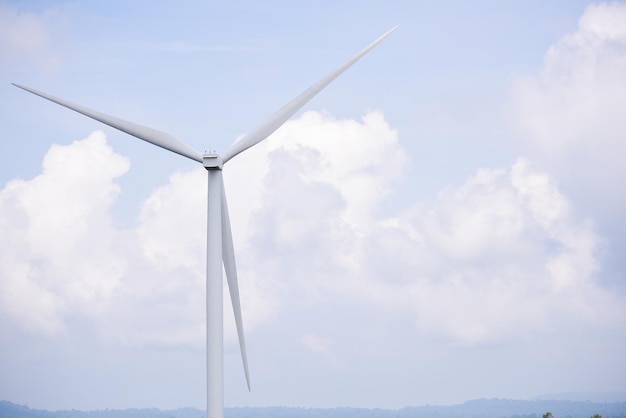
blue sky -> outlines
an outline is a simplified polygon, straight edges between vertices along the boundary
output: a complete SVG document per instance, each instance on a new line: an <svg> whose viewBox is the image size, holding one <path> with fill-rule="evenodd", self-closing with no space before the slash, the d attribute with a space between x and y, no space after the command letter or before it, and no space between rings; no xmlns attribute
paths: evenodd
<svg viewBox="0 0 626 418"><path fill-rule="evenodd" d="M225 402L227 406L383 407L460 402L479 397L529 398L557 392L626 392L626 299L624 154L626 123L626 4L581 1L523 2L194 2L137 1L125 2L1 1L0 10L0 288L0 398L42 408L204 407L204 245L206 186L201 167L10 86L19 82L92 108L168 132L198 150L223 150L287 101L390 28L401 24L395 33L332 84L268 140L230 162L224 171L237 255L253 392L247 393L228 302L226 308Z"/></svg>

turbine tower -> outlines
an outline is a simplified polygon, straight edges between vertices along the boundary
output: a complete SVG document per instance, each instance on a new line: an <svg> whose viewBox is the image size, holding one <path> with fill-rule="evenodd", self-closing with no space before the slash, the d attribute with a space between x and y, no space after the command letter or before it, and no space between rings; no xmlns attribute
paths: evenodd
<svg viewBox="0 0 626 418"><path fill-rule="evenodd" d="M221 156L215 153L201 154L166 133L90 109L25 86L13 83L17 87L75 111L140 139L203 164L208 173L207 242L206 287L206 334L207 356L207 418L223 418L223 287L222 262L226 274L235 320L247 387L250 391L250 383L240 302L232 234L222 174L223 165L232 158L268 137L325 87L397 29L397 25L381 36L345 63L310 87L277 111L259 126L236 142Z"/></svg>

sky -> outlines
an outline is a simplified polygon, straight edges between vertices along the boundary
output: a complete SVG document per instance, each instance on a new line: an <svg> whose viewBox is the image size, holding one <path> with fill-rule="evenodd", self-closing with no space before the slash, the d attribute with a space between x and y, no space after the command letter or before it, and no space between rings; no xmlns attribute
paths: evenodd
<svg viewBox="0 0 626 418"><path fill-rule="evenodd" d="M410 405L458 403L477 398L531 399L550 394L601 392L626 401L626 187L626 2L552 1L338 1L334 2L250 1L56 1L0 1L0 398L35 408L70 409L205 407L204 280L207 176L199 164L126 135L12 86L17 82L128 120L168 132L194 149L223 151L289 100L396 24L401 28L328 87L267 140L230 161L224 169L238 268L252 389L247 391L229 302L225 302L225 406L270 406L399 408Z"/></svg>

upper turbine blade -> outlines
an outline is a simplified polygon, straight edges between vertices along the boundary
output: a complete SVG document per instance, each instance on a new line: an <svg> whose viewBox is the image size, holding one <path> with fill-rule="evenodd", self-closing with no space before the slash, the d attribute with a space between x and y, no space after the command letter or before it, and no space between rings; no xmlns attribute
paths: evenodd
<svg viewBox="0 0 626 418"><path fill-rule="evenodd" d="M223 180L222 176L222 194L221 198L222 206L221 210L222 216L222 252L223 262L227 278L235 320L239 343L248 390L250 391L250 382L244 334L243 329L242 317L239 293L234 250L232 234Z"/></svg>
<svg viewBox="0 0 626 418"><path fill-rule="evenodd" d="M202 163L202 155L168 134L157 130L114 117L73 103L53 96L43 92L19 84L11 83L15 86L58 104L63 106L122 131L143 140L178 154Z"/></svg>
<svg viewBox="0 0 626 418"><path fill-rule="evenodd" d="M317 94L347 69L381 42L399 27L396 26L384 34L344 64L335 70L303 92L276 112L262 124L235 143L223 156L223 162L225 163L233 157L258 143L270 135L284 123Z"/></svg>

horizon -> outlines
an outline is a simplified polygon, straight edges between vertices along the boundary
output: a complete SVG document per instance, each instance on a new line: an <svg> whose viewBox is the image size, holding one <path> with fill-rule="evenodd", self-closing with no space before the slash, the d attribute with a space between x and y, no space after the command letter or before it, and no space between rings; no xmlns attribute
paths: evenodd
<svg viewBox="0 0 626 418"><path fill-rule="evenodd" d="M571 393L562 395L556 394L554 398L549 397L553 395L541 395L532 399L488 398L469 399L461 402L448 404L424 404L406 405L398 408L356 407L347 405L332 407L318 407L320 408L301 406L269 405L265 406L246 406L243 408L257 409L285 408L290 409L318 409L322 410L331 409L357 409L374 410L379 409L391 411L414 408L435 407L435 408L456 407L485 402L511 402L534 403L543 404L552 402L561 403L588 403L601 405L602 404L626 404L626 392L595 392L589 393L581 392L579 393ZM49 410L44 408L34 408L24 404L19 404L6 400L0 400L0 402L5 402L14 405L27 407L32 410L40 410L54 412L61 412L69 410L88 412L95 412L105 410L132 410L155 409L166 412L171 410L194 409L202 411L207 411L204 409L191 406L183 406L172 408L142 407L114 408L103 408L87 410L82 410L73 408ZM225 406L225 409L233 409L242 408L239 406Z"/></svg>
<svg viewBox="0 0 626 418"><path fill-rule="evenodd" d="M626 393L626 195L623 157L626 101L626 2L572 1L467 4L461 1L316 4L190 1L182 8L164 0L102 3L55 0L34 3L0 0L0 127L0 398L42 409L77 409L203 406L205 402L204 283L206 186L202 167L9 85L16 82L120 118L167 132L198 150L224 150L291 98L398 23L399 29L329 86L267 140L228 163L224 173L235 248L252 391L246 389L230 302L224 302L224 406L340 407L397 409L411 401L418 405L453 405L480 398L529 399L544 393Z"/></svg>
<svg viewBox="0 0 626 418"><path fill-rule="evenodd" d="M606 402L555 400L477 399L458 404L448 405L411 405L394 409L342 407L328 408L292 407L285 406L246 407L228 407L224 409L225 416L233 418L243 418L263 416L274 417L305 417L320 416L341 418L352 416L357 411L360 416L376 418L391 417L396 418L400 417L409 418L435 415L441 417L469 417L500 418L539 417L548 415L556 417L564 416L571 418L592 418L599 415L605 418L621 417L626 411L626 401L616 402ZM92 417L109 416L113 413L120 418L150 417L187 418L198 418L206 415L206 410L190 407L182 407L170 409L148 408L103 409L91 410L51 410L33 409L25 405L20 405L5 401L0 401L0 416L12 417L18 415L24 418L35 418L43 416L81 417L85 414Z"/></svg>

